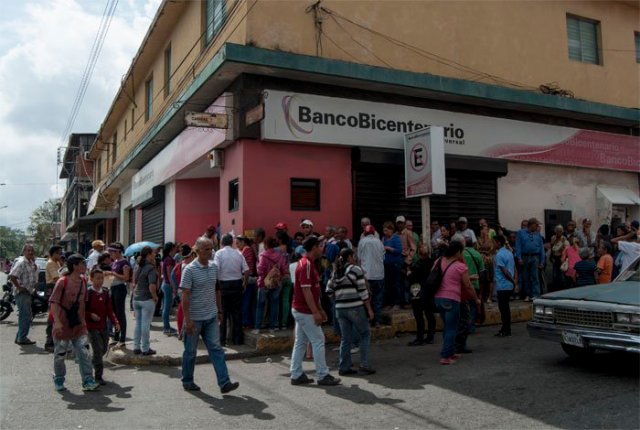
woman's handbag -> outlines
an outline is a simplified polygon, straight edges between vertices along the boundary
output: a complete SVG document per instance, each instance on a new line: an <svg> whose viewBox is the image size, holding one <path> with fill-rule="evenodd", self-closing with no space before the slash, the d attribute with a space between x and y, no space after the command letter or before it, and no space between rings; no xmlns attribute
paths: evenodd
<svg viewBox="0 0 640 430"><path fill-rule="evenodd" d="M563 272L566 272L569 268L569 262L568 258L564 260L560 266L560 270Z"/></svg>

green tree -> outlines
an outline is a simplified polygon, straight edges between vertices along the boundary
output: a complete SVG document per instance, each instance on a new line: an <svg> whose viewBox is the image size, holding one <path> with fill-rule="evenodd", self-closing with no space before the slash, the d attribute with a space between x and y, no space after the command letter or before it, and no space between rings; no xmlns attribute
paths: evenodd
<svg viewBox="0 0 640 430"><path fill-rule="evenodd" d="M30 224L27 230L31 235L31 242L33 243L37 256L43 256L47 253L50 246L56 243L59 238L60 204L60 199L50 199L34 210L30 218Z"/></svg>
<svg viewBox="0 0 640 430"><path fill-rule="evenodd" d="M24 231L19 229L2 226L0 226L0 258L6 258L10 260L20 255L23 246L26 242L27 237Z"/></svg>

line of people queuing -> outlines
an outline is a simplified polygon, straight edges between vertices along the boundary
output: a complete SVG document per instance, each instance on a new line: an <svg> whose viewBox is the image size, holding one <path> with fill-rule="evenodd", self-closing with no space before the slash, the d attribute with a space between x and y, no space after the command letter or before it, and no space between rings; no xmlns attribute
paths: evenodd
<svg viewBox="0 0 640 430"><path fill-rule="evenodd" d="M226 346L228 330L233 343L242 345L245 327L260 333L266 316L268 330L275 331L296 323L296 342L291 360L292 385L310 382L301 371L302 355L315 359L319 378L326 386L340 383L328 373L324 360L324 336L319 326L330 321L341 336L339 374L374 374L368 362L369 325L381 325L383 309L412 307L418 331L410 347L433 343L435 334L435 313L440 313L445 324L441 364L451 364L467 351L466 338L484 318L484 304L497 298L503 324L496 336L511 336L509 301L519 293L526 301L541 294L547 260L553 267L549 290L609 281L640 253L637 222L619 226L613 239L604 226L592 234L590 220L585 219L579 231L572 220L566 227L558 226L548 242L543 238L539 221L534 218L524 220L518 232L505 231L499 225L494 229L482 218L477 235L463 216L446 224L432 223L430 246L422 242L405 216L398 216L395 223L385 221L381 237L367 218L361 220L362 231L357 249L347 237L347 228L327 226L323 234L314 233L311 220L302 220L299 231L290 237L285 223L278 223L270 237L259 227L253 239L243 235L234 237L228 234L218 239L214 225L197 241L211 243L207 267L215 267L216 320L220 319L219 336L208 336L219 347ZM133 284L132 302L135 318L133 354L155 355L149 344L150 322L160 302L165 335L178 335L185 343L186 362L196 349L189 350L194 329L179 293L185 291L184 275L202 259L198 247L166 243L160 259L153 248L144 247L132 265L123 255L124 245L114 241L104 254L105 243L96 240L86 261L76 254L68 259L66 276L61 269L61 247L51 247L46 282L57 285L52 294L46 347L54 346L54 382L57 389L64 386L64 360L60 358L70 347L76 351L87 390L102 383L102 355L107 351L107 330L112 328L116 347L124 347L127 324L125 309L128 283ZM26 245L22 259L13 267L10 277L19 293L33 283L31 268L33 249ZM424 293L425 285L436 264L441 275L440 288L432 296ZM209 349L222 388L233 384L220 368L220 349ZM81 327L71 326L70 311L86 301L87 307L80 316ZM32 344L22 321L15 340L20 345ZM359 369L352 369L351 354L352 344L360 349ZM94 372L90 381L85 360L91 344ZM177 330L170 326L170 310L178 303ZM193 371L182 378L185 389L194 388ZM599 254L598 264L593 261L594 250ZM86 342L78 341L86 329ZM26 307L19 306L21 321ZM91 286L82 293L82 282Z"/></svg>

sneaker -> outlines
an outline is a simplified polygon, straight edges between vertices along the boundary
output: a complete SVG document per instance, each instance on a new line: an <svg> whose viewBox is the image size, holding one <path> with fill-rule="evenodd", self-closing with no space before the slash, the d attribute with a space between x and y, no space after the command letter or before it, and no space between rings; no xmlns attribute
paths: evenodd
<svg viewBox="0 0 640 430"><path fill-rule="evenodd" d="M336 378L329 374L328 374L323 378L319 380L318 380L317 384L319 385L328 386L332 386L339 385L341 381L340 378Z"/></svg>
<svg viewBox="0 0 640 430"><path fill-rule="evenodd" d="M27 338L25 339L20 341L16 340L15 343L18 345L33 345L37 342L31 340Z"/></svg>
<svg viewBox="0 0 640 430"><path fill-rule="evenodd" d="M416 339L408 343L408 346L421 346L425 344L426 343L422 340Z"/></svg>
<svg viewBox="0 0 640 430"><path fill-rule="evenodd" d="M533 300L528 296L526 296L523 301L525 302L529 302Z"/></svg>
<svg viewBox="0 0 640 430"><path fill-rule="evenodd" d="M62 381L54 381L54 387L57 392L61 392L66 391L66 388L64 386L64 382Z"/></svg>
<svg viewBox="0 0 640 430"><path fill-rule="evenodd" d="M376 373L376 370L373 369L367 366L360 366L357 373L360 375L372 375Z"/></svg>
<svg viewBox="0 0 640 430"><path fill-rule="evenodd" d="M142 352L142 355L145 356L155 355L156 353L156 351L152 349L150 349L147 351Z"/></svg>
<svg viewBox="0 0 640 430"><path fill-rule="evenodd" d="M85 391L96 391L99 387L100 385L95 380L91 379L82 384L82 390Z"/></svg>
<svg viewBox="0 0 640 430"><path fill-rule="evenodd" d="M301 385L310 384L314 382L314 380L313 379L308 377L304 372L300 377L293 379L293 377L290 381L292 386L293 385Z"/></svg>
<svg viewBox="0 0 640 430"><path fill-rule="evenodd" d="M192 382L190 383L183 383L183 389L187 391L200 391L200 387L196 384Z"/></svg>
<svg viewBox="0 0 640 430"><path fill-rule="evenodd" d="M134 355L139 355L143 352L139 349L134 349L133 352Z"/></svg>
<svg viewBox="0 0 640 430"><path fill-rule="evenodd" d="M361 349L357 346L352 348L351 348L350 352L351 354L355 354L359 352L360 350Z"/></svg>
<svg viewBox="0 0 640 430"><path fill-rule="evenodd" d="M45 349L46 353L47 352L53 353L54 351L54 345L45 345L44 349Z"/></svg>
<svg viewBox="0 0 640 430"><path fill-rule="evenodd" d="M101 377L97 378L95 378L95 383L96 381L99 385L103 386L106 385L106 381Z"/></svg>
<svg viewBox="0 0 640 430"><path fill-rule="evenodd" d="M221 389L221 393L224 394L228 393L235 390L239 387L239 383L237 382L227 382Z"/></svg>
<svg viewBox="0 0 640 430"><path fill-rule="evenodd" d="M358 371L354 369L350 368L349 369L342 371L344 370L339 370L339 375L341 376L354 375L358 373Z"/></svg>
<svg viewBox="0 0 640 430"><path fill-rule="evenodd" d="M253 329L251 332L251 334L258 335L256 334L260 334L260 330L258 329Z"/></svg>
<svg viewBox="0 0 640 430"><path fill-rule="evenodd" d="M176 336L177 334L177 330L171 328L167 330L163 330L163 334L167 336Z"/></svg>
<svg viewBox="0 0 640 430"><path fill-rule="evenodd" d="M450 365L455 363L457 361L451 358L441 358L439 362L442 365Z"/></svg>

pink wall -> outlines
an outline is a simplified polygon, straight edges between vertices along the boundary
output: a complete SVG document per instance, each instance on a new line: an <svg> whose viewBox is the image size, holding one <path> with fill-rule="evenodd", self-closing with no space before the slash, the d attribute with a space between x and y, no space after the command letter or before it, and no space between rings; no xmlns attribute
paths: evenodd
<svg viewBox="0 0 640 430"><path fill-rule="evenodd" d="M235 143L225 150L225 167L221 179L221 216L223 231L229 231L232 227L236 233L257 227L264 227L268 234L274 233L273 227L278 221L287 223L291 234L299 229L301 219L308 218L314 222L315 230L321 232L327 224L351 226L352 220L352 194L351 149L347 148L306 144L292 144L258 141L260 140L243 140ZM293 177L320 180L321 200L320 211L292 211L290 200L290 181ZM240 210L231 214L227 213L227 205L228 181L240 177ZM231 219L235 219L235 226L231 225Z"/></svg>
<svg viewBox="0 0 640 430"><path fill-rule="evenodd" d="M202 178L200 179L188 179L176 181L175 214L176 223L175 230L175 238L176 242L182 242L190 244L194 243L196 238L202 235L205 231L207 226L211 224L217 225L220 219L220 178Z"/></svg>

